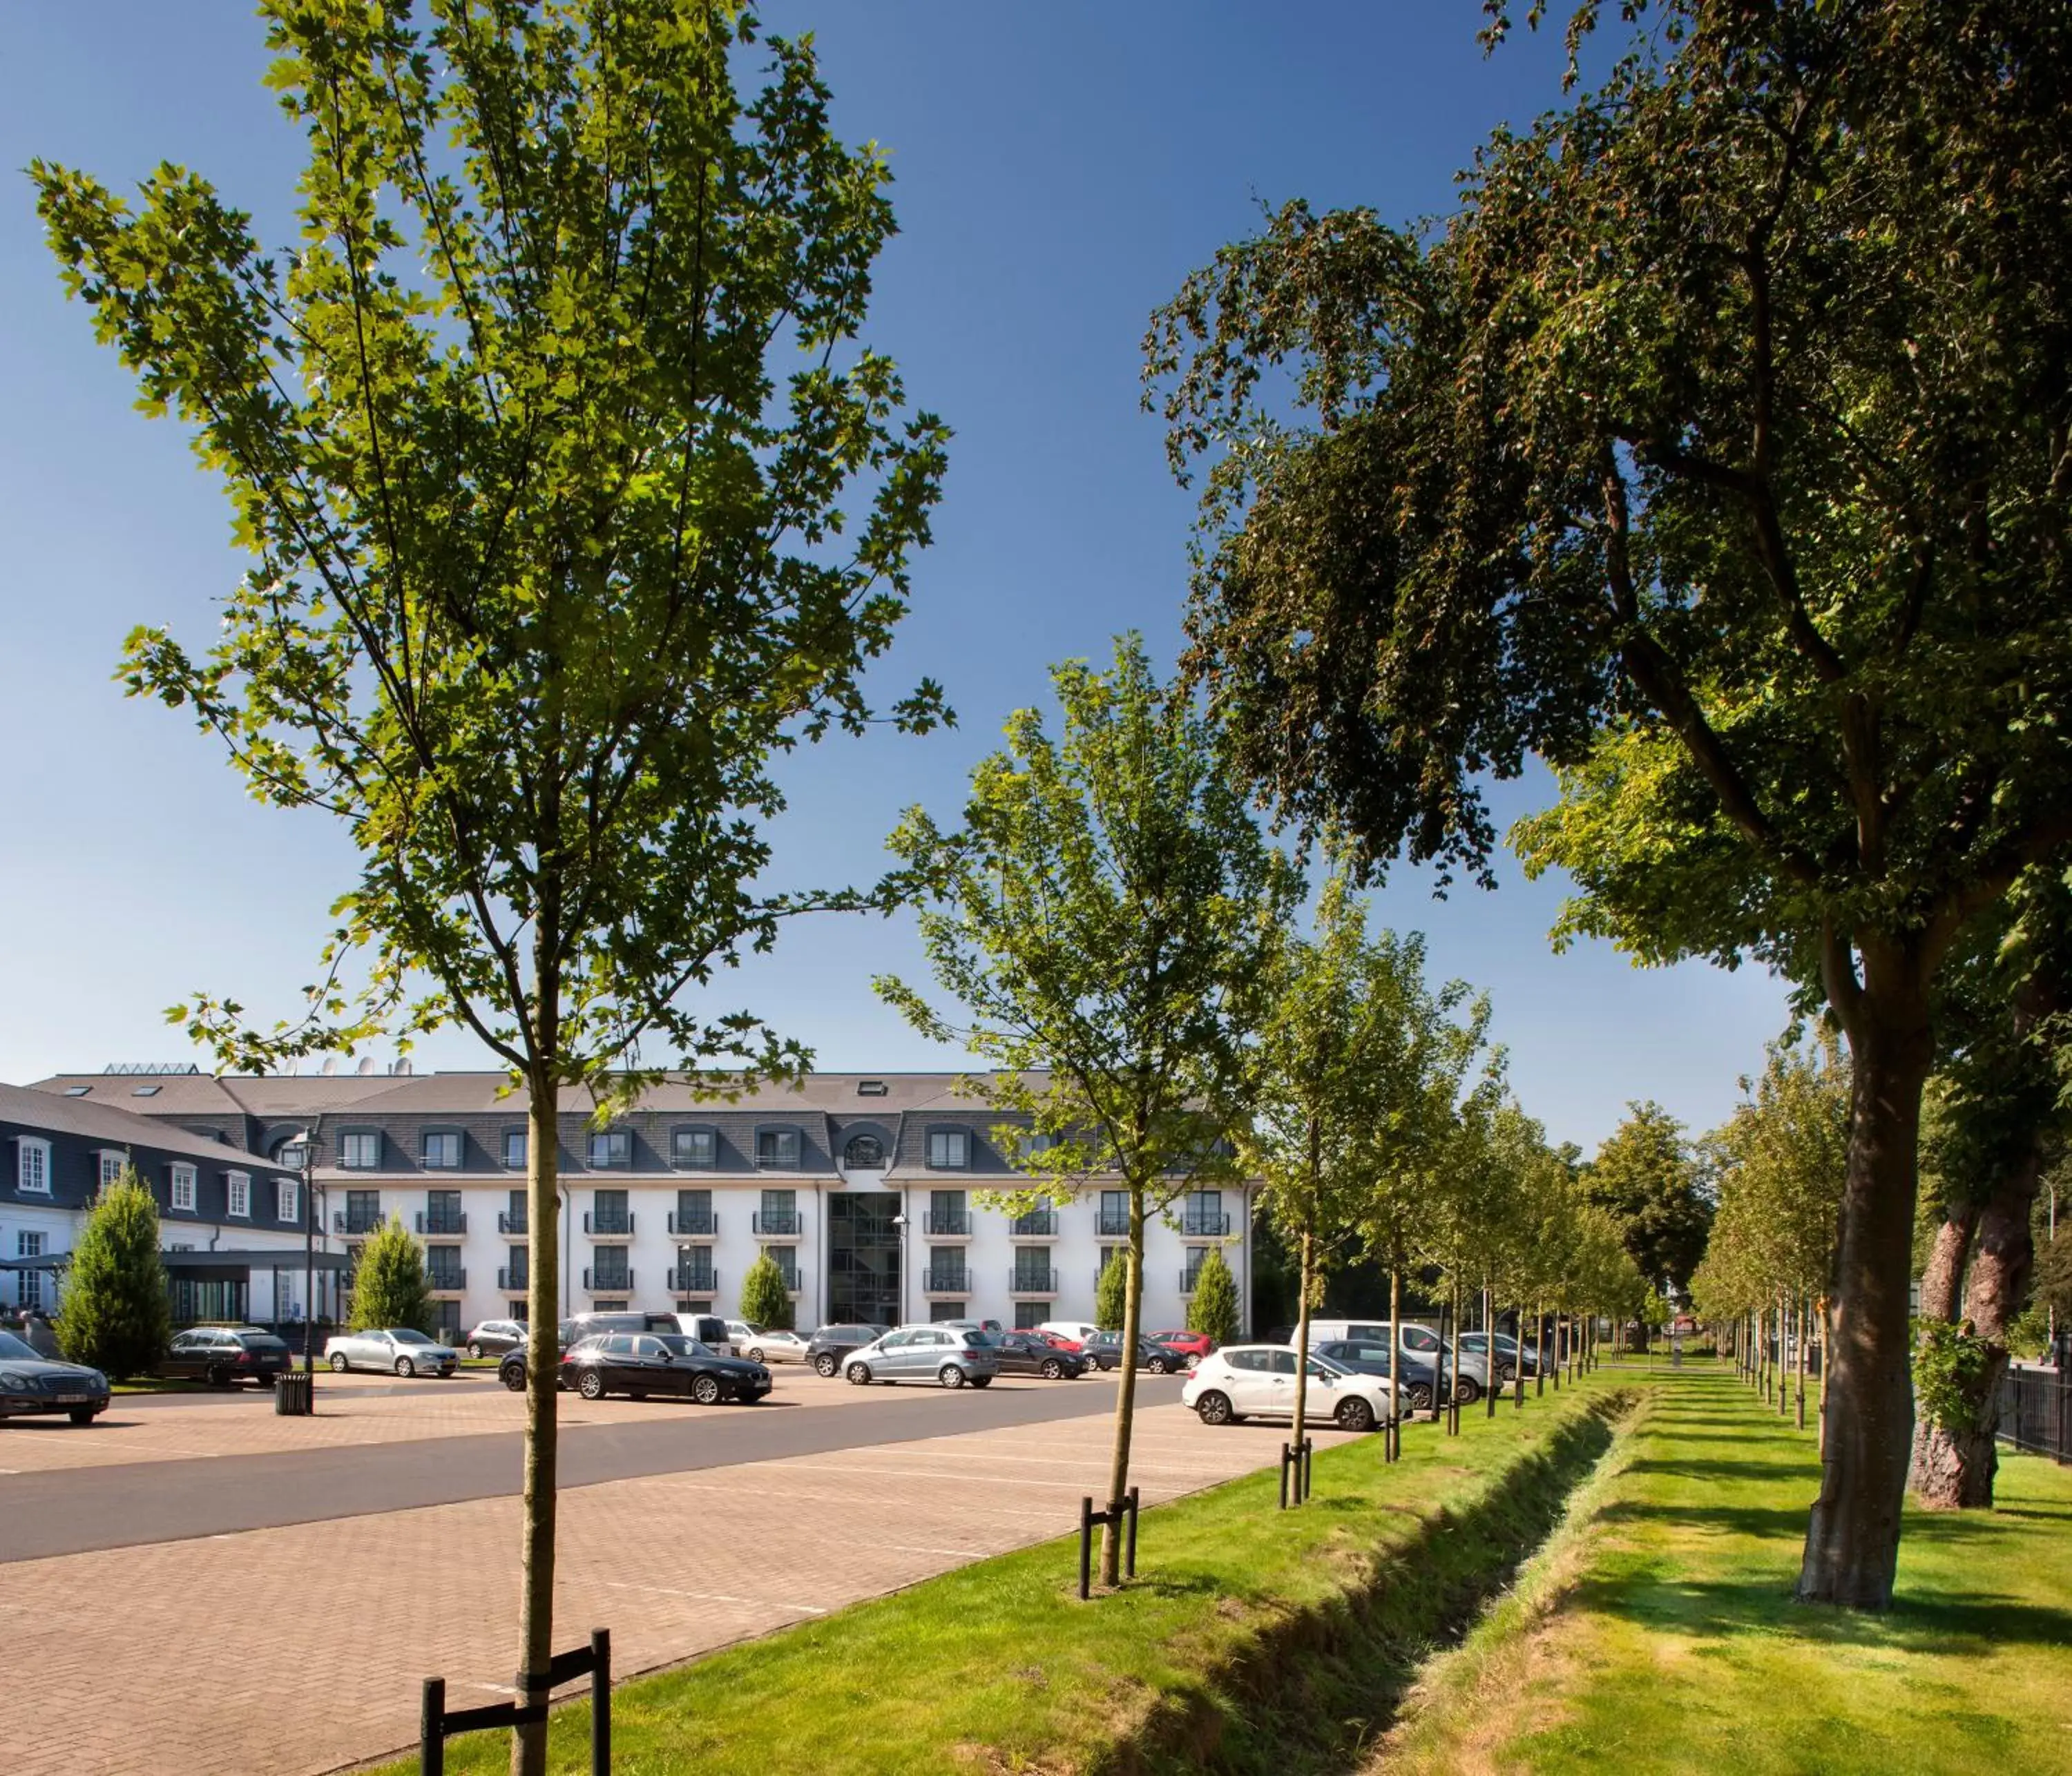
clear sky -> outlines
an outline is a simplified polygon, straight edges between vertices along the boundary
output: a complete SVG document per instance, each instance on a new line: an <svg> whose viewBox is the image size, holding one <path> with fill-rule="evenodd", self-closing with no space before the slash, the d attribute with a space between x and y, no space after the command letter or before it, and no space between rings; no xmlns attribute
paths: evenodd
<svg viewBox="0 0 2072 1776"><path fill-rule="evenodd" d="M963 725L948 736L831 742L801 758L781 834L783 874L830 882L869 878L902 807L919 800L947 817L1009 709L1042 698L1047 661L1105 652L1115 631L1133 626L1168 660L1179 638L1191 502L1168 478L1157 421L1139 410L1139 345L1149 312L1220 244L1252 228L1260 201L1371 205L1395 220L1445 209L1454 173L1495 123L1523 121L1558 101L1559 45L1526 37L1485 60L1474 0L1346 0L1292 9L1208 0L978 6L947 0L820 0L767 9L772 29L816 31L843 133L890 149L902 232L881 261L870 339L901 361L911 394L957 428L946 499L885 687L931 673L946 683ZM10 764L0 797L0 1080L117 1062L191 1058L162 1009L204 986L269 1018L293 1009L352 857L328 823L254 806L212 745L175 713L124 699L110 676L127 629L151 621L203 641L241 565L228 548L227 508L171 426L136 415L131 381L64 295L18 172L34 156L77 163L122 190L162 158L195 167L281 237L301 146L263 89L261 28L233 0L101 0L0 10L0 744ZM1633 1099L1654 1097L1697 1127L1720 1120L1784 1020L1781 990L1757 971L1637 971L1603 945L1553 956L1545 942L1562 890L1507 870L1499 892L1460 890L1442 903L1407 871L1380 898L1387 923L1429 932L1434 968L1489 989L1519 1095L1556 1137L1594 1146ZM874 1000L873 973L921 969L908 925L843 919L803 929L726 982L728 997L812 1046L828 1067L956 1067ZM456 1032L419 1045L418 1066L481 1064L472 1040ZM1544 778L1500 794L1504 820L1546 798Z"/></svg>

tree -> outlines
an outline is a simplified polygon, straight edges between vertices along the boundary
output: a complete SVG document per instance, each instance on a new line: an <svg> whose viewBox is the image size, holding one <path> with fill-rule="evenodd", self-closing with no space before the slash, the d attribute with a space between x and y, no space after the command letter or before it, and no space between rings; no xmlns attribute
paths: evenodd
<svg viewBox="0 0 2072 1776"><path fill-rule="evenodd" d="M1147 1215L1164 1213L1190 1190L1240 1181L1230 1141L1245 1116L1246 1042L1263 1014L1271 959L1298 894L1295 874L1261 834L1215 729L1188 694L1157 684L1138 637L1120 639L1108 672L1074 661L1052 669L1064 728L1054 742L1037 710L1018 710L1006 724L1007 746L976 767L962 831L945 833L923 809L911 810L889 843L929 897L919 919L923 944L939 986L964 1009L962 1022L938 1013L918 990L890 976L875 985L921 1034L988 1059L996 1070L979 1091L1030 1122L1009 1132L1035 1184L1008 1200L1022 1210L1099 1185L1128 1192L1128 1272L1109 1499L1127 1493ZM1103 1531L1101 1582L1116 1584L1120 1547L1113 1523Z"/></svg>
<svg viewBox="0 0 2072 1776"><path fill-rule="evenodd" d="M393 1217L374 1232L361 1247L353 1274L348 1324L352 1330L405 1326L428 1334L433 1330L434 1314L421 1247L397 1217Z"/></svg>
<svg viewBox="0 0 2072 1776"><path fill-rule="evenodd" d="M2072 665L2065 628L2072 294L2072 169L2061 135L2072 52L2055 0L1725 6L1663 0L1599 88L1482 149L1448 219L1422 231L1292 204L1194 278L1154 323L1146 354L1181 469L1211 452L1190 655L1247 769L1298 822L1341 821L1379 865L1404 854L1486 878L1493 835L1482 787L1540 755L1560 773L1563 802L1512 835L1531 869L1567 868L1580 888L1561 931L1607 935L1643 960L1762 961L1832 1009L1848 1041L1859 1086L1837 1255L1827 1441L1798 1588L1802 1598L1880 1609L1891 1601L1910 1433L1908 1276L1920 1092L1934 1060L1930 1001L1952 946L2028 867L2061 857L2072 835L2072 759L2054 725ZM1279 364L1318 428L1290 423Z"/></svg>
<svg viewBox="0 0 2072 1776"><path fill-rule="evenodd" d="M1119 1248L1113 1248L1097 1274L1094 1312L1096 1322L1103 1330L1120 1330L1125 1318L1129 1271L1128 1256Z"/></svg>
<svg viewBox="0 0 2072 1776"><path fill-rule="evenodd" d="M278 258L199 176L162 166L131 208L84 173L38 162L39 205L69 286L141 382L146 411L176 415L231 499L236 542L253 560L204 656L151 627L130 638L129 689L191 711L265 801L335 814L361 853L302 1017L258 1032L233 999L197 994L186 1021L234 1070L458 1021L508 1067L529 1114L530 1326L520 1640L521 1700L544 1708L551 1640L556 1482L557 1109L564 1087L591 1091L606 1109L671 1064L738 1063L713 1090L801 1067L805 1056L743 1011L695 1010L691 996L746 952L768 948L786 915L845 898L767 893L773 754L870 721L861 672L890 644L943 473L946 431L925 413L907 420L894 365L858 346L874 257L893 228L883 157L837 140L810 43L767 43L768 84L744 103L733 82L756 51L754 18L727 0L278 0L268 10L273 86L310 138L295 238ZM516 1735L514 1770L544 1770L544 1723ZM893 718L920 730L942 713L926 682Z"/></svg>
<svg viewBox="0 0 2072 1776"><path fill-rule="evenodd" d="M743 1320L765 1329L789 1330L793 1322L793 1305L783 1274L773 1257L765 1251L751 1263L743 1274L741 1288L741 1312Z"/></svg>
<svg viewBox="0 0 2072 1776"><path fill-rule="evenodd" d="M152 1371L165 1352L173 1331L167 1284L160 1252L160 1224L155 1200L132 1167L125 1165L118 1180L102 1189L88 1212L72 1252L54 1330L68 1359L101 1370L117 1381Z"/></svg>
<svg viewBox="0 0 2072 1776"><path fill-rule="evenodd" d="M1658 1104L1630 1103L1628 1117L1604 1143L1585 1174L1584 1186L1589 1199L1608 1211L1620 1226L1626 1246L1640 1273L1658 1289L1667 1283L1684 1291L1704 1252L1712 1210L1700 1186L1699 1171L1681 1124Z"/></svg>
<svg viewBox="0 0 2072 1776"><path fill-rule="evenodd" d="M1211 1248L1200 1265L1188 1311L1188 1328L1204 1334L1219 1346L1231 1342L1238 1337L1241 1315L1236 1281L1219 1248Z"/></svg>

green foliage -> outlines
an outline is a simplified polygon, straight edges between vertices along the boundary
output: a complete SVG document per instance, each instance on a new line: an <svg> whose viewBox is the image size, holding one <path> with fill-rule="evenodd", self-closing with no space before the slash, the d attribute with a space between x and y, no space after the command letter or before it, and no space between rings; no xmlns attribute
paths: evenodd
<svg viewBox="0 0 2072 1776"><path fill-rule="evenodd" d="M1612 1214L1638 1268L1653 1285L1669 1281L1684 1289L1704 1255L1711 1221L1711 1207L1700 1190L1698 1169L1680 1124L1659 1104L1630 1104L1629 1116L1603 1145L1584 1176L1588 1199Z"/></svg>
<svg viewBox="0 0 2072 1776"><path fill-rule="evenodd" d="M150 1371L164 1354L173 1330L166 1279L160 1254L160 1225L155 1200L133 1169L125 1166L119 1180L103 1189L89 1211L74 1249L54 1330L67 1359L97 1368L117 1380Z"/></svg>
<svg viewBox="0 0 2072 1776"><path fill-rule="evenodd" d="M1120 1330L1123 1326L1127 1303L1128 1269L1126 1254L1120 1248L1116 1248L1099 1271L1095 1295L1094 1316L1098 1325L1104 1330Z"/></svg>
<svg viewBox="0 0 2072 1776"><path fill-rule="evenodd" d="M408 1326L430 1334L434 1326L434 1309L420 1245L399 1219L392 1217L361 1245L354 1274L347 1325L352 1330Z"/></svg>
<svg viewBox="0 0 2072 1776"><path fill-rule="evenodd" d="M1203 1259L1197 1275L1194 1292L1189 1302L1188 1329L1206 1334L1219 1346L1232 1342L1239 1334L1241 1312L1236 1281L1219 1248L1211 1248Z"/></svg>
<svg viewBox="0 0 2072 1776"><path fill-rule="evenodd" d="M766 1252L758 1256L743 1274L741 1288L741 1317L746 1321L766 1329L789 1330L792 1326L794 1308L782 1272L774 1259Z"/></svg>
<svg viewBox="0 0 2072 1776"><path fill-rule="evenodd" d="M1916 1342L1914 1365L1915 1400L1921 1418L1940 1429L1955 1433L1971 1428L1981 1388L1994 1359L1991 1343L1975 1333L1968 1321L1959 1325L1937 1319L1915 1322Z"/></svg>

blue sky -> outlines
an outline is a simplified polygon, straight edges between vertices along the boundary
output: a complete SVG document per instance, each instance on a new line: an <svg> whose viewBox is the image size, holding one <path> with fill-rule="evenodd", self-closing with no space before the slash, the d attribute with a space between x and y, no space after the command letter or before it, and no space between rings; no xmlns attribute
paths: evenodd
<svg viewBox="0 0 2072 1776"><path fill-rule="evenodd" d="M963 723L952 734L828 744L791 768L780 861L787 878L861 881L882 866L882 837L912 801L948 816L1009 710L1042 697L1046 662L1106 652L1116 630L1137 627L1162 660L1178 645L1191 504L1166 474L1157 421L1139 410L1138 348L1149 312L1220 244L1253 228L1259 203L1369 204L1392 219L1445 209L1454 174L1490 128L1558 101L1559 45L1526 37L1485 60L1473 0L1268 8L1227 3L977 6L940 0L771 6L771 28L816 31L842 131L890 150L901 232L881 261L870 339L901 361L911 393L957 428L947 496L885 684L941 678ZM8 643L0 653L0 744L9 760L0 882L7 1012L0 1020L0 1079L190 1054L162 1009L203 986L269 1016L290 1009L352 861L344 837L323 820L256 808L210 744L171 712L125 700L110 677L124 633L145 621L201 639L237 572L224 502L171 426L138 417L130 380L63 294L18 170L35 155L76 163L122 189L162 158L191 165L266 223L286 215L300 144L262 88L260 26L228 0L98 0L91 6L8 7L0 23L0 553ZM1780 989L1756 971L1638 971L1601 944L1553 956L1545 940L1561 891L1507 870L1502 890L1437 900L1407 871L1379 898L1388 923L1428 931L1434 968L1489 989L1519 1097L1556 1137L1594 1146L1633 1099L1654 1097L1698 1127L1719 1120L1784 1019ZM962 1058L924 1044L870 995L874 972L921 970L907 924L843 920L804 927L726 982L726 996L813 1046L826 1067L956 1067ZM418 1065L479 1065L479 1050L458 1032L419 1046ZM1546 798L1544 778L1499 792L1505 820Z"/></svg>

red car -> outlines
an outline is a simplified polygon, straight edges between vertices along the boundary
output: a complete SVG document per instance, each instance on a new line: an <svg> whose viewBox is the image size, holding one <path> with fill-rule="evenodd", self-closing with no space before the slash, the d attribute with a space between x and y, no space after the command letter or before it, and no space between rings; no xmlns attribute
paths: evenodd
<svg viewBox="0 0 2072 1776"><path fill-rule="evenodd" d="M1032 1335L1060 1350L1075 1355L1084 1355L1084 1346L1081 1342L1061 1334L1038 1328L1032 1330Z"/></svg>
<svg viewBox="0 0 2072 1776"><path fill-rule="evenodd" d="M1155 1342L1182 1351L1192 1359L1198 1361L1211 1355L1216 1348L1215 1341L1202 1333L1182 1330L1152 1332L1147 1335Z"/></svg>

